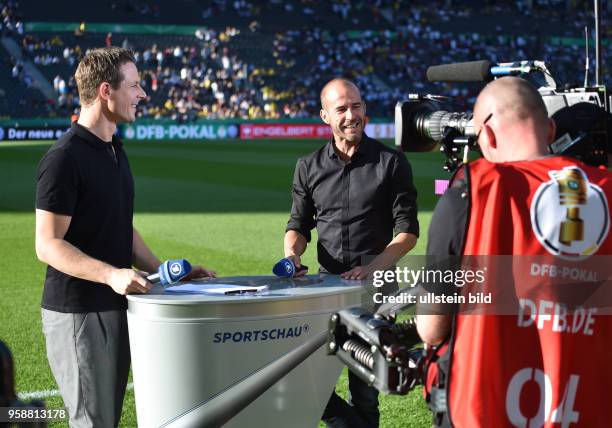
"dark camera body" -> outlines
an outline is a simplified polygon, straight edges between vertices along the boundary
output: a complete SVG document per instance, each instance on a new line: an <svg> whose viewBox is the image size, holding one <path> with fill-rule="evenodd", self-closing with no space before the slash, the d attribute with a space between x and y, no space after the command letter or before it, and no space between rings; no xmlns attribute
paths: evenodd
<svg viewBox="0 0 612 428"><path fill-rule="evenodd" d="M561 92L544 87L539 90L547 109L549 116L554 119L557 127L555 141L551 145L551 153L572 156L590 165L608 165L608 158L607 154L612 153L612 117L611 113L612 100L608 94L607 88L603 86L588 88L571 88Z"/></svg>

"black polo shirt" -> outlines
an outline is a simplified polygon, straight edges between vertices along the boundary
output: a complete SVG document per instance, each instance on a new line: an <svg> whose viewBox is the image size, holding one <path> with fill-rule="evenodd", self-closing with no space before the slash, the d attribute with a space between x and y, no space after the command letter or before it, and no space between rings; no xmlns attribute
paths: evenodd
<svg viewBox="0 0 612 428"><path fill-rule="evenodd" d="M366 256L374 256L380 254L393 238L394 233L408 232L418 236L419 232L416 201L417 193L412 181L412 174L410 166L404 155L365 135L350 162L346 163L335 153L333 140L315 152L298 160L293 181L293 204L287 230L294 230L304 235L310 242L312 229L316 226L318 235L318 260L323 272L339 274L353 267L366 264L369 260Z"/></svg>
<svg viewBox="0 0 612 428"><path fill-rule="evenodd" d="M73 217L64 239L88 255L119 268L129 268L132 264L132 247L133 231L132 224L134 193L133 177L121 141L113 136L112 144L101 140L82 126L75 123L49 150L39 163L36 202L36 208ZM63 312L92 312L128 308L125 297L115 293L110 286L84 280L67 275L49 266L46 273L42 302L42 308Z"/></svg>

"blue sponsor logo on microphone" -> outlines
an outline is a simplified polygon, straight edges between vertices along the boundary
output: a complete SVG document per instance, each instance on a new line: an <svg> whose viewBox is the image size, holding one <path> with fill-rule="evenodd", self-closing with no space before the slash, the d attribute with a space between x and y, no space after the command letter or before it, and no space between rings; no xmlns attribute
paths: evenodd
<svg viewBox="0 0 612 428"><path fill-rule="evenodd" d="M179 281L191 272L192 268L189 262L183 258L179 260L172 260L166 261L160 265L158 270L159 280L160 283L165 286L173 284Z"/></svg>
<svg viewBox="0 0 612 428"><path fill-rule="evenodd" d="M171 264L170 269L171 274L175 275L177 276L181 274L182 270L180 263L175 262Z"/></svg>
<svg viewBox="0 0 612 428"><path fill-rule="evenodd" d="M295 276L297 272L309 269L306 265L301 265L300 268L297 268L292 260L288 258L283 258L277 263L273 267L273 273L278 276L281 277L291 278Z"/></svg>
<svg viewBox="0 0 612 428"><path fill-rule="evenodd" d="M282 258L273 268L273 273L278 276L283 277L289 277L287 278L293 277L296 271L293 261L287 258Z"/></svg>

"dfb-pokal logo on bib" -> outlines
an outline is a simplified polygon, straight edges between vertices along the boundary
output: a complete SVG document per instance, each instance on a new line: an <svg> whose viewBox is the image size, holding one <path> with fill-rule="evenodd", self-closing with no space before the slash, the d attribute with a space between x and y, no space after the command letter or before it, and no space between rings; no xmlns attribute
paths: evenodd
<svg viewBox="0 0 612 428"><path fill-rule="evenodd" d="M609 231L610 222L607 198L600 187L589 182L587 176L584 171L577 167L573 166L554 171L549 171L551 180L541 184L535 194L530 207L532 227L540 243L553 255L569 260L577 260L584 259L595 253L606 237Z"/></svg>

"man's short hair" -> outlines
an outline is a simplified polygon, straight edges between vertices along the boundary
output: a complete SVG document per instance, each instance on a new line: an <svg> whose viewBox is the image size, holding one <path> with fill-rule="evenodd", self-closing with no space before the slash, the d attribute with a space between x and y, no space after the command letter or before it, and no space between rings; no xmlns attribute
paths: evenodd
<svg viewBox="0 0 612 428"><path fill-rule="evenodd" d="M82 59L79 63L75 74L81 105L87 105L93 103L96 99L99 86L104 82L108 82L113 89L117 89L124 78L120 71L120 67L125 64L130 62L135 63L134 54L129 50L117 47L111 47L107 48L100 48L89 51Z"/></svg>

